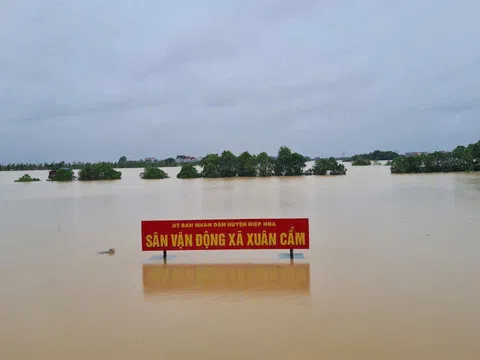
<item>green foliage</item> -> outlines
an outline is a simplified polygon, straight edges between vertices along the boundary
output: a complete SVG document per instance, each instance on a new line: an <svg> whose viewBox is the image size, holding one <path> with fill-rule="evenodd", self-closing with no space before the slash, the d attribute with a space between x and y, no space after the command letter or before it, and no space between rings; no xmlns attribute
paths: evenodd
<svg viewBox="0 0 480 360"><path fill-rule="evenodd" d="M255 164L256 162L257 175L260 177L269 177L274 175L275 167L275 163L273 159L265 152L263 152L256 156L256 159Z"/></svg>
<svg viewBox="0 0 480 360"><path fill-rule="evenodd" d="M373 161L375 160L379 161L386 160L392 160L397 157L400 156L398 153L391 151L384 151L376 150L370 153L354 155L349 159L353 162L361 158L361 159L365 159Z"/></svg>
<svg viewBox="0 0 480 360"><path fill-rule="evenodd" d="M480 141L477 142L477 143L469 145L470 147L471 145L471 150L472 158L477 159L477 160L480 159Z"/></svg>
<svg viewBox="0 0 480 360"><path fill-rule="evenodd" d="M27 174L25 174L18 179L13 182L33 182L40 181L40 179L36 178L29 177L31 176Z"/></svg>
<svg viewBox="0 0 480 360"><path fill-rule="evenodd" d="M385 164L385 166L391 166L392 162L393 161L387 161Z"/></svg>
<svg viewBox="0 0 480 360"><path fill-rule="evenodd" d="M209 154L202 158L200 165L201 165L203 169L202 168L201 176L207 178L217 178L221 177L220 172L220 156L217 154Z"/></svg>
<svg viewBox="0 0 480 360"><path fill-rule="evenodd" d="M246 151L241 154L237 157L230 151L224 150L220 156L217 154L209 154L202 159L200 164L203 168L201 173L201 177L210 178L252 177L266 177L275 175L280 176L296 176L303 175L303 170L306 165L306 158L298 153L292 153L289 148L282 146L279 150L277 158L274 159L264 152L257 156L253 155Z"/></svg>
<svg viewBox="0 0 480 360"><path fill-rule="evenodd" d="M330 175L335 176L342 175L346 175L347 170L343 164L338 163L335 165L332 164L332 166L330 170Z"/></svg>
<svg viewBox="0 0 480 360"><path fill-rule="evenodd" d="M171 157L161 160L129 160L124 156L122 156L117 163L111 163L112 166L118 168L148 168L155 167L159 168L166 167L173 167L181 165L173 158ZM185 156L178 158L184 159L187 157ZM199 162L193 163L198 164Z"/></svg>
<svg viewBox="0 0 480 360"><path fill-rule="evenodd" d="M298 176L303 175L303 170L306 165L306 158L298 153L292 153L290 149L285 146L281 146L278 152L277 157L275 161L274 172L276 176Z"/></svg>
<svg viewBox="0 0 480 360"><path fill-rule="evenodd" d="M391 169L391 173L418 173L422 172L422 164L423 158L422 160L423 155L418 156L413 156L409 157L403 156L396 158L392 160Z"/></svg>
<svg viewBox="0 0 480 360"><path fill-rule="evenodd" d="M346 175L347 170L344 165L339 163L332 157L328 158L323 158L316 160L312 168L305 172L306 175L327 175L328 173L331 175Z"/></svg>
<svg viewBox="0 0 480 360"><path fill-rule="evenodd" d="M352 166L369 166L371 165L371 161L369 159L361 158L357 158L352 162Z"/></svg>
<svg viewBox="0 0 480 360"><path fill-rule="evenodd" d="M236 170L237 176L242 177L253 177L257 176L256 161L256 157L250 154L250 153L246 151L237 157L236 162Z"/></svg>
<svg viewBox="0 0 480 360"><path fill-rule="evenodd" d="M124 167L127 162L127 160L126 156L122 156L122 158L121 156L117 163L119 167Z"/></svg>
<svg viewBox="0 0 480 360"><path fill-rule="evenodd" d="M393 159L391 166L391 174L423 173L450 172L480 171L480 140L479 142L466 146L457 146L452 152L436 152L414 156L403 156Z"/></svg>
<svg viewBox="0 0 480 360"><path fill-rule="evenodd" d="M224 178L236 177L237 175L237 159L235 155L230 151L223 151L220 158L219 163L219 177Z"/></svg>
<svg viewBox="0 0 480 360"><path fill-rule="evenodd" d="M103 180L116 180L121 179L122 173L114 169L112 165L108 163L99 163L95 164L92 164L85 167L79 171L79 181Z"/></svg>
<svg viewBox="0 0 480 360"><path fill-rule="evenodd" d="M62 182L71 181L74 179L74 174L72 170L70 169L65 168L61 168L56 170L55 169L56 173L54 176L50 177L49 176L49 180L54 181L58 181Z"/></svg>
<svg viewBox="0 0 480 360"><path fill-rule="evenodd" d="M188 163L183 165L180 171L177 175L177 178L182 179L192 179L201 177L197 170L192 164Z"/></svg>
<svg viewBox="0 0 480 360"><path fill-rule="evenodd" d="M289 148L285 146L281 146L278 152L277 158L275 159L274 170L274 174L277 176L283 176L286 172L286 167L288 166L288 162L291 157L292 154L290 149Z"/></svg>
<svg viewBox="0 0 480 360"><path fill-rule="evenodd" d="M177 165L175 159L171 157L169 158L168 158L162 161L165 162L166 167L167 166L175 166Z"/></svg>
<svg viewBox="0 0 480 360"><path fill-rule="evenodd" d="M143 170L145 171L141 173L140 176L143 179L164 179L169 177L167 173L161 169L157 167L148 167Z"/></svg>
<svg viewBox="0 0 480 360"><path fill-rule="evenodd" d="M0 165L0 171L17 171L48 170L62 168L78 169L78 170L94 164L86 162L75 162L67 163L63 162L55 162L39 164L29 163L13 163L5 165ZM108 164L115 168L135 168L158 167L173 167L181 165L174 160L172 157L162 160L129 160L124 156L119 158L118 162L100 162L103 164ZM191 162L195 165L199 165L199 161L197 162ZM187 158L184 155L183 159Z"/></svg>

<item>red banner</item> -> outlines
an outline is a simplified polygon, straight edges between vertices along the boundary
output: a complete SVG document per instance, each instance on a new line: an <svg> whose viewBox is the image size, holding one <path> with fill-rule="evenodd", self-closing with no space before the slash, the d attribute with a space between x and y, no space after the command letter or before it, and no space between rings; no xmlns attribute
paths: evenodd
<svg viewBox="0 0 480 360"><path fill-rule="evenodd" d="M309 249L309 225L308 218L269 218L267 219L227 219L205 220L162 220L142 221L141 225L142 235L142 251L183 250L237 250L260 249Z"/></svg>

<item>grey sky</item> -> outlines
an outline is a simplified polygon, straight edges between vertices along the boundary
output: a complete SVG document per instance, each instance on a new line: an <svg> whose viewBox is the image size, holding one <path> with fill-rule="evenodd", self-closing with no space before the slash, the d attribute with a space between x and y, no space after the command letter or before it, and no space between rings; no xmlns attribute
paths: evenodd
<svg viewBox="0 0 480 360"><path fill-rule="evenodd" d="M401 152L446 149L480 140L480 2L476 0L408 0L396 1L374 0L212 0L144 1L94 0L71 1L51 0L1 0L0 12L0 162L67 160L116 160L122 155L133 158L174 156L179 153L198 155L229 149L236 153L243 151L275 153L282 144L307 155L339 155L383 149L396 149Z"/></svg>

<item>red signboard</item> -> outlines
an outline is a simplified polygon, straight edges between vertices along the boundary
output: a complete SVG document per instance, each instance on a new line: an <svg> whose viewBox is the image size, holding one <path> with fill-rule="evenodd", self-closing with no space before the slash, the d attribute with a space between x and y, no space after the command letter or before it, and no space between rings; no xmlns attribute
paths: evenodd
<svg viewBox="0 0 480 360"><path fill-rule="evenodd" d="M309 249L309 225L308 218L268 218L266 219L226 219L204 220L162 220L142 221L141 225L142 233L142 251L199 250L237 250L260 249Z"/></svg>

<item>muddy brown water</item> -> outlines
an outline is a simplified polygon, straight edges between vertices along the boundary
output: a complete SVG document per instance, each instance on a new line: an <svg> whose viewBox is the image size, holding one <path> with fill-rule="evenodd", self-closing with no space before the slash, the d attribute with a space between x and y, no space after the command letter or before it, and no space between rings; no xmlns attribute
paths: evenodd
<svg viewBox="0 0 480 360"><path fill-rule="evenodd" d="M350 168L346 177L317 177L217 180L176 180L177 169L165 169L173 178L159 181L141 181L138 176L142 169L125 169L122 181L60 184L47 182L22 184L12 182L26 172L0 172L0 359L72 360L77 359L321 359L328 360L369 359L474 360L480 357L480 174L390 175L388 167L372 166L361 168ZM278 251L171 252L167 265L151 256L160 254L142 253L140 243L140 221L146 219L241 218L247 217L309 217L311 248L292 264ZM116 255L97 255L97 251L116 248ZM40 171L29 174L45 179L48 172Z"/></svg>

